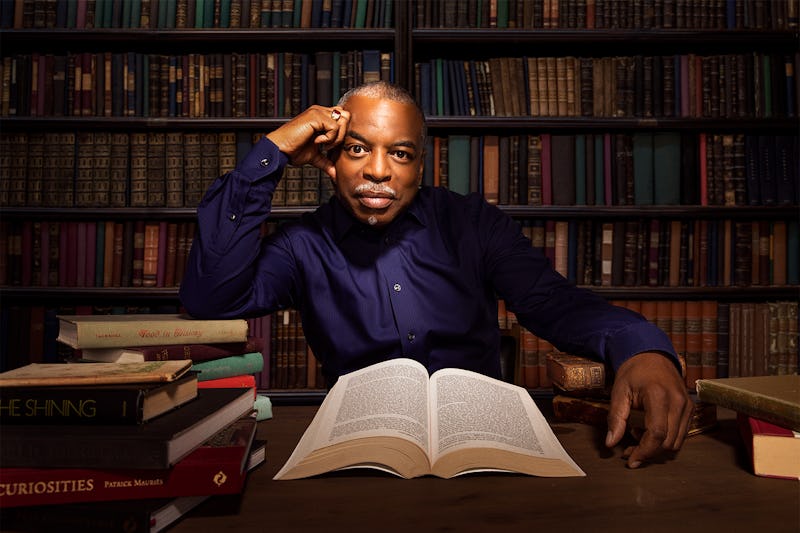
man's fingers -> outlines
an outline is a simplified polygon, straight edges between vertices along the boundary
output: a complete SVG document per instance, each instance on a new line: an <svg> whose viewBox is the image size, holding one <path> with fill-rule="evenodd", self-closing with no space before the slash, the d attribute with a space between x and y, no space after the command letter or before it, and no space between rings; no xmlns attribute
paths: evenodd
<svg viewBox="0 0 800 533"><path fill-rule="evenodd" d="M619 443L625 433L627 422L630 415L630 399L627 393L614 388L612 390L610 407L607 419L608 427L608 431L605 443L606 447L612 447Z"/></svg>

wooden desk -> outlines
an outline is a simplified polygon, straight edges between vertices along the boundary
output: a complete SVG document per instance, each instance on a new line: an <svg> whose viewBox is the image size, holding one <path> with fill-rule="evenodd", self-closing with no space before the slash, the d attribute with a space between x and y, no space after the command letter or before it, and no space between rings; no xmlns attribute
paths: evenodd
<svg viewBox="0 0 800 533"><path fill-rule="evenodd" d="M719 427L710 433L689 438L677 458L635 470L625 469L620 450L606 451L601 430L579 424L553 424L553 428L567 451L585 471L588 477L554 479L502 474L476 474L448 480L430 477L407 480L368 470L347 471L298 481L275 481L271 479L288 457L317 408L312 406L275 406L273 419L259 423L259 436L268 439L267 462L251 473L245 493L237 499L208 500L171 528L171 532L235 531L240 532L344 531L353 532L410 531L416 533L435 531L561 531L568 533L585 531L754 532L800 531L800 484L796 481L761 478L748 473L732 413L721 411Z"/></svg>

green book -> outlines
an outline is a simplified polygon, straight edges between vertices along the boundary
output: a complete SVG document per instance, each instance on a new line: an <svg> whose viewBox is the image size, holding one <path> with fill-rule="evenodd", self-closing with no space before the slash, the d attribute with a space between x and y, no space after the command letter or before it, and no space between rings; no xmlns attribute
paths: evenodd
<svg viewBox="0 0 800 533"><path fill-rule="evenodd" d="M258 352L253 352L240 355L220 358L196 363L192 365L192 370L199 372L198 381L202 381L249 374L253 374L263 371L264 359L262 353Z"/></svg>
<svg viewBox="0 0 800 533"><path fill-rule="evenodd" d="M508 28L509 12L509 0L497 0L497 28Z"/></svg>
<svg viewBox="0 0 800 533"><path fill-rule="evenodd" d="M108 19L110 19L110 15L111 7L110 3L106 4L111 0L96 0L95 5L95 28L107 28L106 10L108 7L109 14ZM77 5L77 2L70 2L67 4L73 4Z"/></svg>
<svg viewBox="0 0 800 533"><path fill-rule="evenodd" d="M214 28L214 12L215 4L213 0L205 0L204 9L205 12L203 16L204 28Z"/></svg>
<svg viewBox="0 0 800 533"><path fill-rule="evenodd" d="M220 28L230 28L230 14L231 0L221 0L220 5L220 22L219 24Z"/></svg>
<svg viewBox="0 0 800 533"><path fill-rule="evenodd" d="M367 0L354 0L356 3L356 12L354 28L365 28L366 24Z"/></svg>
<svg viewBox="0 0 800 533"><path fill-rule="evenodd" d="M634 184L634 205L652 205L654 202L654 170L653 133L635 133L633 136L633 162Z"/></svg>
<svg viewBox="0 0 800 533"><path fill-rule="evenodd" d="M440 116L444 115L444 98L445 90L444 86L443 59L434 59L435 77L435 86L436 100L435 115Z"/></svg>
<svg viewBox="0 0 800 533"><path fill-rule="evenodd" d="M653 200L656 205L678 205L680 201L680 149L681 141L679 133L671 132L656 132L653 138L653 152L654 174Z"/></svg>
<svg viewBox="0 0 800 533"><path fill-rule="evenodd" d="M121 26L124 28L131 28L136 26L132 21L132 10L134 2L133 0L123 0L122 11L122 17Z"/></svg>
<svg viewBox="0 0 800 533"><path fill-rule="evenodd" d="M207 1L213 4L213 0L196 0L195 9L195 23L194 27L199 29L204 27L205 4Z"/></svg>
<svg viewBox="0 0 800 533"><path fill-rule="evenodd" d="M448 138L448 188L453 191L465 195L470 192L470 139L468 135L450 135Z"/></svg>

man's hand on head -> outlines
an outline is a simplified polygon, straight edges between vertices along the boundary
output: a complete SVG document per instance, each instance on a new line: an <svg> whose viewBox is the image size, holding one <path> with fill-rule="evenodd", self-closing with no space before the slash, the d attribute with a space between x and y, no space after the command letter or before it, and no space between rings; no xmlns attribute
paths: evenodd
<svg viewBox="0 0 800 533"><path fill-rule="evenodd" d="M329 176L335 177L334 163L327 157L327 151L341 144L345 137L350 116L349 112L339 107L328 107L313 105L292 119L266 135L289 159L292 164L298 166L307 164L312 165L326 172Z"/></svg>
<svg viewBox="0 0 800 533"><path fill-rule="evenodd" d="M637 445L628 447L624 452L628 467L634 468L664 452L680 450L686 435L693 408L682 377L671 359L659 353L645 352L634 356L622 364L616 374L611 394L611 403L608 419L608 433L605 446L612 447L617 445L625 434L626 424L632 409L643 409L645 414L645 429Z"/></svg>

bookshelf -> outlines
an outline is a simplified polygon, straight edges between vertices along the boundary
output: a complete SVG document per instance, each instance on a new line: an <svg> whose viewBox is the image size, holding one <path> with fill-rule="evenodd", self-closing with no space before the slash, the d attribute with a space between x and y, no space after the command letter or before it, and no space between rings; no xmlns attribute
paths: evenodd
<svg viewBox="0 0 800 533"><path fill-rule="evenodd" d="M294 1L290 18L287 3L281 16L259 13L258 23L236 26L222 14L212 15L209 26L169 24L169 12L138 26L123 22L123 12L100 24L69 22L70 13L45 14L43 2L4 2L0 18L4 81L0 129L7 140L20 132L28 136L89 134L229 134L236 153L202 178L211 179L234 164L254 135L272 130L305 103L312 102L318 88L307 81L304 91L288 82L270 104L263 103L265 88L248 73L238 99L234 81L228 88L223 80L235 75L238 57L249 68L292 57L306 58L294 73L311 73L322 50L356 56L366 50L383 54L378 73L412 89L425 105L419 66L457 61L475 67L491 59L574 58L572 111L567 114L532 113L531 87L517 87L518 108L503 113L457 111L460 96L462 106L469 106L466 88L448 93L456 100L445 109L428 109L429 137L438 138L439 149L455 136L477 143L469 154L475 164L478 147L489 137L519 148L519 142L552 137L630 141L661 132L690 143L695 165L675 168L687 181L677 182L678 201L670 205L619 201L627 191L622 185L599 185L599 173L593 191L607 196L591 200L581 193L572 203L529 202L518 181L516 198L506 186L497 203L528 231L542 231L545 239L548 223L563 222L567 231L583 231L585 248L599 248L604 223L615 225L618 240L626 225L646 231L628 246L647 247L651 221L664 221L660 241L670 238L669 228L682 228L699 254L698 228L719 225L719 279L700 278L700 267L670 282L667 272L670 258L662 243L660 279L647 279L647 258L637 258L638 274L623 283L602 280L575 280L615 302L713 301L723 304L793 302L796 308L800 287L791 243L797 243L798 193L786 202L764 205L740 196L732 204L712 197L699 185L700 153L711 154L714 140L778 137L794 140L792 156L797 167L798 88L795 74L799 68L797 2L765 3L748 2L657 2L658 6L672 6L682 11L645 13L633 8L640 3L554 1L496 2L500 10L490 14L490 2L428 2L420 0L359 2L365 9L363 22L335 27L319 18L303 19L303 0ZM0 256L4 284L0 288L6 332L20 324L19 309L61 306L162 308L177 305L177 284L33 283L25 271L40 272L44 258L29 251L36 243L31 224L81 224L82 227L100 222L133 226L137 221L157 221L184 227L195 219L193 202L134 205L49 205L45 200L11 202L8 195L22 184L26 194L55 166L31 170L14 165L15 146L8 140L0 148ZM60 113L52 110L52 102L33 96L33 87L19 81L30 75L34 58L63 56L72 65L77 58L94 56L95 70L109 56L137 65L141 58L172 57L188 73L187 64L202 56L211 61L224 75L215 86L228 106L214 105L198 113L184 99L181 106L162 106L165 91L169 102L170 84L149 76L132 81L139 88L159 89L162 100L147 100L134 92L116 94L105 85L102 94L93 87L79 95L86 99L86 107L65 107ZM672 111L645 109L642 102L617 113L580 109L582 88L590 96L601 89L581 77L580 58L590 67L616 58L633 58L630 63L639 74L645 58L683 58L700 63L714 57L715 71L708 70L702 79L702 66L693 80L701 95L693 94L693 107L671 107ZM711 71L719 78L719 60L723 65L739 65L757 57L784 74L773 74L762 79L782 81L783 87L772 87L768 114L736 92L738 108L731 99L711 106ZM263 386L273 398L288 402L311 403L321 397L321 391ZM295 219L314 204L279 205L272 210L275 220ZM775 284L773 274L764 279L764 268L774 269L776 258L769 253L783 246L787 262ZM5 336L3 351L29 347L33 337L25 333ZM72 142L73 172L65 178L76 179L80 172L79 139ZM447 178L447 168L426 163L426 180ZM575 276L578 264L603 269L601 257L565 263ZM485 193L481 170L460 187ZM749 242L742 237L737 245L743 254L736 263L737 241L724 231L749 231ZM640 85L617 87L613 96L637 94ZM634 84L647 79L651 106L654 93L652 73L634 78ZM735 268L749 265L750 280L733 279ZM734 95L735 78L714 88ZM174 98L189 96L189 87L174 88ZM766 237L767 256L752 253ZM87 1L102 13L108 2ZM753 227L768 228L768 233L753 237ZM132 160L125 175L130 193ZM711 158L706 160L705 172L715 172ZM17 84L12 91L10 72L16 72ZM739 156L755 161L741 146ZM130 6L147 5L146 0L134 0ZM546 16L545 6L561 8ZM783 332L787 343L797 331ZM69 2L51 2L51 7L68 6ZM54 90L38 81L36 89ZM619 259L613 273L619 282ZM192 6L192 1L175 3L176 6ZM761 278L754 277L754 268L761 268ZM594 6L594 17L583 7ZM338 93L347 82L339 80ZM495 94L512 94L507 88Z"/></svg>

